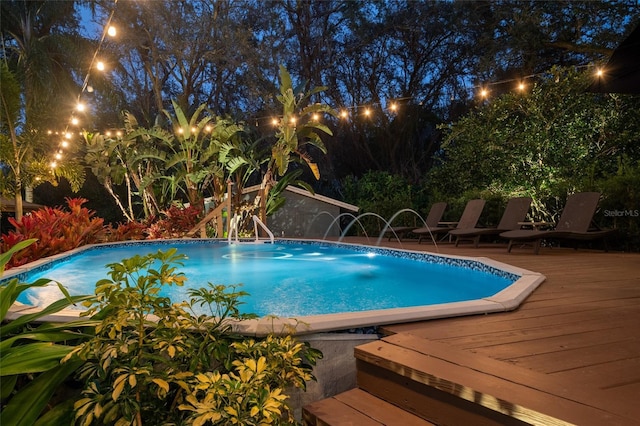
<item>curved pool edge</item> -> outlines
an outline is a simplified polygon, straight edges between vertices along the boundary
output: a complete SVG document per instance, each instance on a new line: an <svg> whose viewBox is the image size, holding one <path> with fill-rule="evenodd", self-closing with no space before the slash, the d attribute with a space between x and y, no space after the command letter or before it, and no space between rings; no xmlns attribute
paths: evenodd
<svg viewBox="0 0 640 426"><path fill-rule="evenodd" d="M293 330L299 335L403 323L429 320L450 317L485 314L510 311L515 309L547 278L542 274L523 270L518 268L522 275L519 279L506 289L490 297L475 300L406 308L401 308L309 316L297 318L272 318L266 317L234 323L233 327L234 331L246 335L264 336L270 334L284 334ZM495 264L500 263L491 261Z"/></svg>
<svg viewBox="0 0 640 426"><path fill-rule="evenodd" d="M337 243L323 240L305 240L281 239L282 242L301 241L311 243L336 244L354 247L364 247L395 252L423 255L466 261L474 261L491 268L519 276L515 282L503 290L489 297L475 300L414 307L307 316L292 318L284 318L267 316L257 319L231 322L232 330L244 335L263 336L270 334L290 334L301 335L353 329L450 317L504 312L516 309L546 278L543 274L527 270L488 258L450 255L428 252L341 242ZM47 263L94 247L107 245L114 243L90 244L58 255L46 258L6 271L2 279L6 279ZM79 319L80 310L65 309L57 313L39 318L40 322L70 322ZM7 312L6 319L11 320L23 315L39 312L43 309L15 302ZM156 240L155 241L169 242L172 240ZM183 238L176 241L185 241ZM201 239L189 239L195 241ZM149 242L155 240L143 240Z"/></svg>

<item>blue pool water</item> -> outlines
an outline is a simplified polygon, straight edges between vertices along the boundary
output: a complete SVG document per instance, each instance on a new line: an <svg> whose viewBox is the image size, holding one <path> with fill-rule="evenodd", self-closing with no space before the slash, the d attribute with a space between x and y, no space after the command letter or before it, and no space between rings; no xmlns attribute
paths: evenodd
<svg viewBox="0 0 640 426"><path fill-rule="evenodd" d="M128 243L124 245L96 246L19 276L22 281L29 282L44 277L61 282L72 295L93 294L97 280L108 278L106 265L137 254L141 255L174 247L188 258L179 269L189 278L184 287L168 286L163 294L175 302L187 299L186 287L196 288L205 286L207 282L229 285L242 283L242 289L251 295L242 299L241 311L262 316L271 314L281 317L292 317L420 306L478 299L491 296L513 283L519 276L495 269L471 260L451 259L423 253L396 251L376 247L354 246L339 244L285 241L274 244L229 244L218 241L181 241ZM44 306L62 297L56 285L50 285L43 288L34 288L23 294L19 302L31 305Z"/></svg>

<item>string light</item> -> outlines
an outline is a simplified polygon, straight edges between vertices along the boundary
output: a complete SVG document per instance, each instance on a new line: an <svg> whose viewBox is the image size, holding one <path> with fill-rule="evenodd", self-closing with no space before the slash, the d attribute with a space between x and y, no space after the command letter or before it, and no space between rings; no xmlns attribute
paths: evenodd
<svg viewBox="0 0 640 426"><path fill-rule="evenodd" d="M114 8L111 12L101 38L90 65L89 70L93 68L94 63L97 70L104 71L106 67L103 61L96 61L97 56L102 45L106 34L113 38L117 33L116 27L110 25L115 9L115 5L118 0L114 0ZM474 91L476 91L481 98L486 99L489 95L489 86L498 85L510 82L516 81L516 79L509 79L475 86L468 88ZM364 116L369 118L372 114L371 106L355 106L341 109L338 115L342 119L346 120L351 116L349 110L357 111L361 109ZM81 112L86 110L85 104L80 101L81 95L84 91L93 92L93 87L87 84L91 73L88 71L82 87L81 93L78 97L78 102L76 109ZM388 101L388 105L387 109L391 112L396 113L399 108L399 101L412 100L414 97L404 97ZM518 80L516 87L519 92L524 92L527 86L525 82L528 79L549 74L547 73L529 75ZM597 77L604 77L604 70L601 68L597 68L595 72ZM278 126L280 122L280 118L272 118L270 123L274 126ZM78 117L72 117L70 123L76 127L79 123ZM311 116L312 121L319 121L321 117L316 113ZM64 139L59 145L65 149L70 144ZM212 127L208 124L205 128L205 132L212 132ZM290 124L295 125L296 121L296 117L290 117ZM105 137L112 137L112 131L105 131ZM65 130L63 133L67 139L71 138L70 134ZM52 160L51 165L52 168L57 167L57 162ZM578 68L590 67L594 65L590 64L575 67ZM115 136L122 137L122 131L117 131ZM177 132L181 134L185 132L182 128L178 128ZM61 158L61 154L59 151L55 156L58 160ZM53 131L49 130L47 134L52 135ZM256 120L256 126L258 126L258 117ZM373 104L373 106L381 106L378 104ZM450 100L454 100L453 94ZM193 127L192 132L197 131Z"/></svg>
<svg viewBox="0 0 640 426"><path fill-rule="evenodd" d="M95 69L103 72L106 68L104 61L97 61L97 57L102 47L106 36L115 37L117 33L117 29L111 24L115 11L115 7L118 1L119 0L114 0L113 7L110 12L97 47L94 53L80 91L77 101L76 110L82 112L86 110L86 105L81 101L81 97L84 92L92 93L94 91L93 87L88 84L91 72L95 65ZM72 116L69 122L76 127L80 122L77 118ZM69 144L67 140L60 141L59 147L66 148ZM60 150L54 154L56 159L62 159L62 151ZM71 134L65 129L63 133L66 139L71 139ZM50 163L51 168L56 168L58 163L55 160ZM53 131L49 131L48 134L52 135Z"/></svg>

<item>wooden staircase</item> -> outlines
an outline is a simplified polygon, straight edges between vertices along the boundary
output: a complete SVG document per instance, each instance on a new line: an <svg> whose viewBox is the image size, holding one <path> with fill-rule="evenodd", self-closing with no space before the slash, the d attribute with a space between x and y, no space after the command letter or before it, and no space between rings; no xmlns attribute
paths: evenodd
<svg viewBox="0 0 640 426"><path fill-rule="evenodd" d="M622 425L628 422L588 402L589 398L581 394L579 389L570 389L548 376L501 361L453 348L443 343L416 338L409 334L401 333L356 347L357 388L303 407L303 423L310 426L377 425L553 425L579 424L584 425Z"/></svg>

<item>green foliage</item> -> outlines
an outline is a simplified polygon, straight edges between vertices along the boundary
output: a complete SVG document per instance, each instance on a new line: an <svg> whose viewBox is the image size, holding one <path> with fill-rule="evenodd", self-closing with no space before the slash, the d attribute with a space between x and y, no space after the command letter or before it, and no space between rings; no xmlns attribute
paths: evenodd
<svg viewBox="0 0 640 426"><path fill-rule="evenodd" d="M352 176L347 177L343 182L343 186L345 201L360 207L360 213L376 213L386 220L390 220L393 215L400 210L407 208L414 209L414 192L411 184L400 176L380 171L369 171L359 179ZM382 220L372 217L364 217L360 219L369 236L377 236L386 225ZM421 222L415 214L407 212L399 216L393 221L392 226L410 225ZM359 231L361 229L356 225L355 230Z"/></svg>
<svg viewBox="0 0 640 426"><path fill-rule="evenodd" d="M1 61L0 66L0 98L1 102L0 115L1 118L0 123L2 130L12 132L9 128L14 127L18 124L21 104L20 95L20 86L13 72L10 71L5 61Z"/></svg>
<svg viewBox="0 0 640 426"><path fill-rule="evenodd" d="M0 161L9 169L3 191L20 200L23 188L36 186L47 181L55 184L60 177L69 178L73 190L78 190L85 177L80 167L67 167L59 171L50 168L52 148L45 135L52 126L57 127L68 119L68 108L59 107L59 100L78 90L77 76L86 66L86 56L77 51L83 40L78 35L73 1L57 4L42 1L26 2L6 1L1 4L3 80L0 84L3 101L11 100L0 108L2 113L2 130L9 139L9 145L2 144L0 151L12 150L10 156L0 152ZM65 151L66 161L74 162L73 148ZM4 78L6 69L15 76L12 82ZM16 216L19 220L24 212L17 206ZM12 93L9 97L5 97L8 91ZM15 98L16 88L19 96Z"/></svg>
<svg viewBox="0 0 640 426"><path fill-rule="evenodd" d="M632 162L628 157L624 156L619 159L619 165L617 173L601 180L598 184L599 188L606 196L602 202L598 217L598 224L605 227L614 228L619 230L618 234L626 236L623 241L609 242L620 247L613 247L631 251L640 251L640 161Z"/></svg>
<svg viewBox="0 0 640 426"><path fill-rule="evenodd" d="M584 91L590 75L573 69L556 67L550 70L548 77L542 79L526 94L506 94L487 103L454 123L443 127L446 133L439 165L432 170L426 180L431 192L457 197L469 190L491 188L508 196L527 194L533 198L533 212L536 219L554 220L558 212L557 207L568 193L594 189L596 178L615 173L615 154L634 151L633 144L640 131L637 118L633 119L627 111L630 107L637 112L637 103L627 97L589 94Z"/></svg>
<svg viewBox="0 0 640 426"><path fill-rule="evenodd" d="M311 366L321 354L289 337L270 336L260 341L235 335L231 328L234 321L254 317L239 312L239 298L247 294L232 287L210 284L205 288L189 291L190 301L174 305L160 293L164 286L184 284L185 276L176 269L183 258L175 249L137 256L108 265L110 278L96 283L96 298L87 313L100 321L94 338L77 348L68 358L85 360L78 377L85 385L80 399L75 403L76 420L79 425L104 424L152 424L286 424L294 420L286 405L285 386L304 387L305 382L312 379ZM194 314L204 309L208 314Z"/></svg>
<svg viewBox="0 0 640 426"><path fill-rule="evenodd" d="M109 192L127 220L132 221L136 219L136 203L141 204L146 217L154 216L161 209L156 197L154 187L163 175L162 165L166 160L166 153L158 148L159 140L169 139L171 135L161 129L156 129L152 132L139 126L135 116L125 111L121 114L124 125L124 132L113 135L91 134L85 134L86 149L85 160L98 180ZM118 185L123 185L128 190L124 201L113 188Z"/></svg>
<svg viewBox="0 0 640 426"><path fill-rule="evenodd" d="M98 179L113 197L128 221L136 220L136 203L142 204L145 219L153 217L170 208L173 202L182 197L193 206L201 206L203 197L209 194L219 201L224 195L232 164L234 172L245 166L252 174L260 163L246 161L240 165L230 153L242 146L241 135L246 129L243 125L221 117L216 117L207 113L206 105L200 105L190 117L173 101L173 112L163 111L172 127L170 132L159 123L149 128L142 127L131 113L123 112L124 133L120 135L87 134L85 138L87 146L85 160ZM127 197L123 201L113 188L118 185L127 187Z"/></svg>
<svg viewBox="0 0 640 426"><path fill-rule="evenodd" d="M172 185L186 196L190 204L195 205L202 201L203 195L208 190L220 200L226 188L227 177L225 170L226 165L221 160L225 159L231 161L230 157L221 155L222 146L237 141L239 134L245 131L244 126L227 119L206 114L206 104L201 104L189 118L177 103L173 101L173 114L166 110L165 114L172 124L174 136L163 140L170 153L164 166L166 175L170 175L175 181ZM175 192L170 199L175 199Z"/></svg>
<svg viewBox="0 0 640 426"><path fill-rule="evenodd" d="M297 185L307 190L310 194L314 194L313 188L305 182L297 178L304 172L300 169L297 169L288 173L279 180L269 193L268 196L266 206L266 213L268 217L274 213L286 203L286 199L282 194L288 185Z"/></svg>
<svg viewBox="0 0 640 426"><path fill-rule="evenodd" d="M307 144L317 147L321 152L326 153L326 149L320 136L321 133L332 135L331 130L324 124L312 118L314 114L325 113L337 115L328 105L317 103L305 105L315 95L325 90L327 87L316 87L305 93L305 84L294 88L290 74L281 64L280 69L280 94L276 97L283 107L283 115L276 134L276 142L272 148L270 168L275 167L278 176L284 176L288 169L292 154L297 154L311 169L315 177L319 180L319 172L317 166L302 148Z"/></svg>
<svg viewBox="0 0 640 426"><path fill-rule="evenodd" d="M43 322L46 316L54 314L69 306L87 300L89 296L70 296L62 284L56 283L64 298L34 313L22 315L9 322L4 322L10 309L22 292L30 288L49 285L50 281L44 278L31 283L22 283L16 277L0 287L0 366L0 396L2 407L0 414L0 424L27 426L45 424L60 424L71 410L63 406L53 409L52 396L81 364L77 360L61 363L62 359L74 349L71 343L88 337L78 330L91 325L91 321L80 321L58 324ZM12 255L35 243L33 239L20 242L0 255L0 277ZM47 414L40 416L48 407Z"/></svg>
<svg viewBox="0 0 640 426"><path fill-rule="evenodd" d="M307 165L316 179L320 178L319 169L307 149L313 147L321 152L326 154L326 148L321 138L322 134L332 136L332 132L327 125L314 118L317 114L328 114L336 117L336 112L326 104L318 103L309 103L313 97L324 91L326 87L316 87L305 92L306 82L294 88L291 77L285 67L281 65L279 74L280 78L280 94L276 97L282 105L282 118L279 122L275 136L276 140L272 146L269 160L261 184L265 197L269 198L269 193L276 183L277 178L285 176L293 162L302 162ZM263 200L260 214L262 221L266 220L267 200Z"/></svg>
<svg viewBox="0 0 640 426"><path fill-rule="evenodd" d="M95 213L81 206L87 201L80 198L71 199L67 197L67 203L69 210L45 207L23 217L21 221L17 221L12 218L9 219L15 229L3 235L0 247L4 251L21 241L31 239L38 240L17 254L9 261L9 266L18 266L44 257L53 255L76 248L82 245L99 242L104 235L103 219L94 217Z"/></svg>

